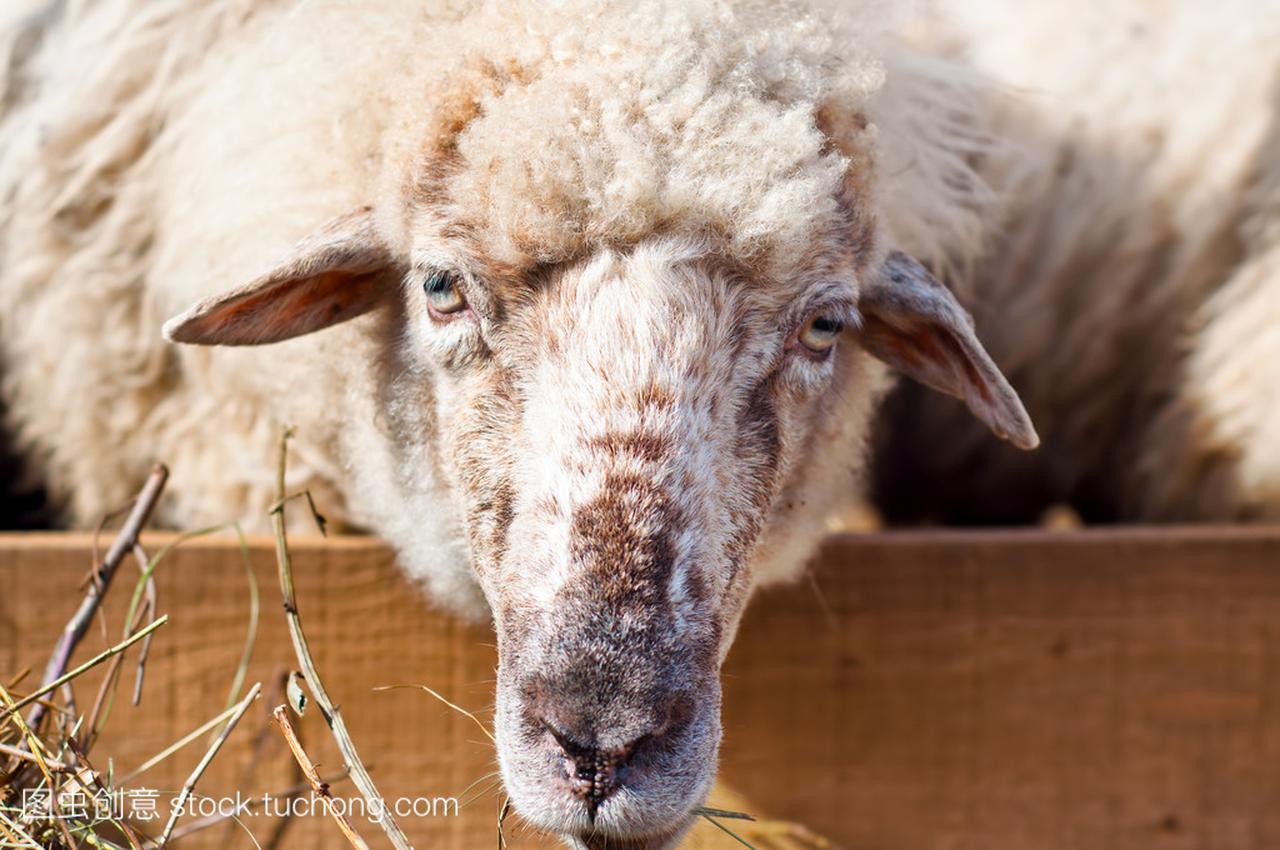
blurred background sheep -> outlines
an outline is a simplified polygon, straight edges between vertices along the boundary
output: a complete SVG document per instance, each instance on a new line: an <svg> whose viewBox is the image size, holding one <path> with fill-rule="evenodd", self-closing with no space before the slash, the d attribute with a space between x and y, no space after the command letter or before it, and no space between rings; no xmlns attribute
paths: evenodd
<svg viewBox="0 0 1280 850"><path fill-rule="evenodd" d="M1019 453L988 439L947 405L903 382L882 413L874 479L875 496L891 521L1021 523L1034 521L1050 504L1069 503L1089 522L1280 519L1280 48L1280 4L1274 0L1123 0L1116 2L1057 0L944 0L922 35L991 79L988 131L1013 149L1013 156L989 158L982 167L1008 205L992 227L982 262L950 278L996 360L1018 389L1043 440L1037 453Z"/></svg>

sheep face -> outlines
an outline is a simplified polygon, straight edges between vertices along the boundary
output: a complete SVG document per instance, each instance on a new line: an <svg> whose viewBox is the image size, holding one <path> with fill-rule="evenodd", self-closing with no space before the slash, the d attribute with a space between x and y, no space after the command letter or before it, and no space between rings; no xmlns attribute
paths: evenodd
<svg viewBox="0 0 1280 850"><path fill-rule="evenodd" d="M751 558L780 493L809 460L815 430L833 416L832 377L860 368L855 359L835 353L836 337L853 315L855 291L849 280L814 279L782 292L755 287L706 256L695 242L652 240L626 251L605 250L583 260L494 287L457 272L446 285L432 266L412 272L408 323L414 360L432 379L446 471L463 501L473 563L493 611L499 638L497 732L504 779L518 811L541 827L602 842L646 836L675 837L710 786L719 736L719 668L751 585Z"/></svg>
<svg viewBox="0 0 1280 850"><path fill-rule="evenodd" d="M969 322L944 289L904 255L877 253L868 237L822 238L788 278L762 281L757 268L735 263L703 236L655 235L623 248L600 247L572 260L517 269L493 262L429 214L412 223L412 247L399 252L380 236L371 211L362 210L332 222L308 239L280 267L241 290L201 303L165 328L175 341L237 344L278 341L384 305L383 350L372 370L394 363L382 430L390 451L430 468L404 473L402 482L437 479L463 521L472 568L491 609L499 641L496 729L500 764L510 796L524 818L584 846L664 847L676 843L710 786L720 737L718 673L754 581L764 572L803 557L816 533L811 506L849 492L879 375L870 353L964 399L997 431L1026 446L1035 439L1016 397L974 340ZM445 541L424 541L398 516L384 526L408 562L431 562ZM848 219L827 233L857 234Z"/></svg>

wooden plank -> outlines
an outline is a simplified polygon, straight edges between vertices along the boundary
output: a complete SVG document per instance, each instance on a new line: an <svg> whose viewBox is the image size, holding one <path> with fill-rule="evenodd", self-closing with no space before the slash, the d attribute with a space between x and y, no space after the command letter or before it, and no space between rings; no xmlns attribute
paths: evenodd
<svg viewBox="0 0 1280 850"><path fill-rule="evenodd" d="M857 850L1274 850L1280 835L1280 529L1134 529L1047 534L1037 532L894 534L832 540L814 566L813 581L767 591L753 602L725 671L725 743L721 776L766 814L796 820ZM300 606L319 663L381 788L389 797L454 796L493 769L491 749L472 725L417 691L371 692L376 684L427 683L470 708L490 707L494 657L489 629L440 615L400 577L386 548L369 539L296 543ZM243 639L248 590L234 542L194 542L175 551L160 569L161 607L173 621L155 641L142 707L118 704L99 752L125 771L221 709ZM0 535L0 677L26 666L40 667L78 597L75 588L90 560L84 535ZM272 703L263 701L201 784L205 794L262 793L294 782L280 742L270 733L253 776L246 774L253 739ZM269 541L254 540L251 552L263 594L263 623L250 676L267 686L291 664ZM410 818L407 826L418 847L493 847L493 795L464 808L464 816ZM315 816L295 821L284 847L341 847L333 824ZM317 716L302 722L305 743L326 770L341 765ZM158 788L176 788L199 754L194 747L146 778ZM115 588L106 607L115 637L128 593ZM203 846L250 846L214 829ZM106 643L94 633L76 657L81 660ZM271 831L266 818L246 821L261 839ZM520 834L516 847L557 845Z"/></svg>

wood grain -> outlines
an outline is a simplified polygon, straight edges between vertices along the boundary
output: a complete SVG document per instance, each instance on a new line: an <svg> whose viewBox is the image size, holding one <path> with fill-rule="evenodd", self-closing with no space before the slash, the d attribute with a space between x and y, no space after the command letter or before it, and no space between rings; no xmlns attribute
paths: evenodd
<svg viewBox="0 0 1280 850"><path fill-rule="evenodd" d="M1280 528L998 533L889 534L830 540L807 582L764 592L753 602L725 670L723 779L753 803L755 813L794 820L857 850L1268 850L1280 847ZM371 691L381 684L424 683L487 718L496 659L487 625L463 623L436 612L395 570L391 554L374 540L349 538L294 543L299 600L316 659L381 789L388 797L453 796L495 768L491 747L474 725L417 690ZM141 707L119 700L96 756L124 773L221 710L243 641L248 592L234 541L192 542L174 551L159 569L161 608L173 621L154 640ZM74 535L0 535L0 676L42 666L79 598L76 588L90 561L87 537ZM297 783L290 757L267 724L275 678L292 665L268 539L252 541L263 598L262 627L249 678L267 691L200 783L205 794L260 793ZM492 793L465 807L461 817L411 817L401 821L418 847L492 847L498 801ZM281 847L343 847L343 839L324 816L294 820ZM326 775L342 768L320 718L311 713L298 724L306 747ZM195 744L136 783L176 791L202 750ZM178 846L249 847L248 840L217 827ZM115 639L133 575L124 573L105 607ZM507 822L515 848L559 846ZM95 626L75 655L81 661L108 644ZM274 825L270 817L245 820L264 844ZM246 773L257 736L263 750L253 775ZM91 696L92 677L77 690L82 702ZM355 790L339 784L334 794L353 799Z"/></svg>

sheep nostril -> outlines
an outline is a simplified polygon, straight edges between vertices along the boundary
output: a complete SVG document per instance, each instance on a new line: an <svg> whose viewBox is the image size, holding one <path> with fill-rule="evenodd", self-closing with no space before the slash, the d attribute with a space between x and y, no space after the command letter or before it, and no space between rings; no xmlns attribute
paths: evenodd
<svg viewBox="0 0 1280 850"><path fill-rule="evenodd" d="M582 745L567 734L544 720L543 725L554 740L560 751L560 755L571 792L587 804L589 818L593 820L601 804L625 783L631 759L651 736L646 734L622 745L605 748Z"/></svg>

